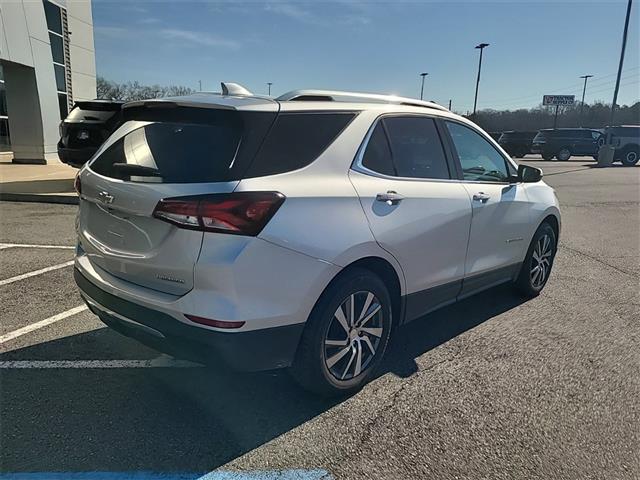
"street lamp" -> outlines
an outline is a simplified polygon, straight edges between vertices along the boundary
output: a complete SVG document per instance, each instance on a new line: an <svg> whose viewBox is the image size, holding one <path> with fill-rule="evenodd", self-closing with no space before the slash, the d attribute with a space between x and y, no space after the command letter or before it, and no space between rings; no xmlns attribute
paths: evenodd
<svg viewBox="0 0 640 480"><path fill-rule="evenodd" d="M580 114L579 119L580 117L580 126L582 126L582 119L584 104L586 89L587 81L588 79L593 77L593 75L584 75L579 77L580 78L584 79L584 84L581 103Z"/></svg>
<svg viewBox="0 0 640 480"><path fill-rule="evenodd" d="M425 72L419 74L422 77L421 84L420 96L420 100L423 100L423 96L424 88L425 77L429 74Z"/></svg>
<svg viewBox="0 0 640 480"><path fill-rule="evenodd" d="M483 49L490 45L487 43L481 43L474 48L479 49L480 49L479 63L478 70L476 85L474 103L473 114L475 118L476 113L477 101L479 84L480 80L481 68L483 52Z"/></svg>
<svg viewBox="0 0 640 480"><path fill-rule="evenodd" d="M270 97L271 93L271 87L273 83L271 82L267 82L268 88L268 94Z"/></svg>

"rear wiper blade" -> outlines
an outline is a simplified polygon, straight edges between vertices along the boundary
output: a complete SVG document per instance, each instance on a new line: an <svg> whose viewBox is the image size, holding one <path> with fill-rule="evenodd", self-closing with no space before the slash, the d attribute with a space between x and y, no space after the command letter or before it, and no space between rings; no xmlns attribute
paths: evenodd
<svg viewBox="0 0 640 480"><path fill-rule="evenodd" d="M122 163L114 163L113 166L114 168L123 172L131 175L150 176L162 176L160 171L155 168L136 164Z"/></svg>

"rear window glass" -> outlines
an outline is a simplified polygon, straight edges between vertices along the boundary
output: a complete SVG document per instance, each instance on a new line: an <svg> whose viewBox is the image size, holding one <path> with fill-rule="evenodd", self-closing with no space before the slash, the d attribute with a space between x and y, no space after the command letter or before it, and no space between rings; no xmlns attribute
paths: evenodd
<svg viewBox="0 0 640 480"><path fill-rule="evenodd" d="M254 177L284 173L306 167L319 157L356 115L351 112L339 112L325 113L313 112L305 113L283 113L279 114L256 157L246 173L245 177Z"/></svg>
<svg viewBox="0 0 640 480"><path fill-rule="evenodd" d="M229 172L241 138L242 126L240 120L228 118L226 122L216 125L173 123L152 123L129 132L104 151L90 166L93 171L105 176L134 182L179 183L215 182L229 180Z"/></svg>

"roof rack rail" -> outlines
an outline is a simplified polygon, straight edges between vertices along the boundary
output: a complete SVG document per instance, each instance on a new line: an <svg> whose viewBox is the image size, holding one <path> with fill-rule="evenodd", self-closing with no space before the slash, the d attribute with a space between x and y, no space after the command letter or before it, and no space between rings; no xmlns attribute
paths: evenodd
<svg viewBox="0 0 640 480"><path fill-rule="evenodd" d="M406 97L400 97L398 96L353 92L322 90L293 90L282 95L275 99L279 101L325 101L348 102L377 103L388 103L429 108L444 111L449 111L448 109L433 102L424 101Z"/></svg>

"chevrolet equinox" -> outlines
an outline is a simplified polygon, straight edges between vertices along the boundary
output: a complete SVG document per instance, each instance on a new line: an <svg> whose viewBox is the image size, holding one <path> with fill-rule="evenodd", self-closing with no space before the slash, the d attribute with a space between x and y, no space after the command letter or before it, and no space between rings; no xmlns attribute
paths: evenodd
<svg viewBox="0 0 640 480"><path fill-rule="evenodd" d="M538 295L549 278L559 240L560 214L554 191L542 181L540 169L516 164L492 138L471 122L434 103L392 96L316 90L295 90L276 99L254 95L237 84L222 83L222 94L201 93L183 97L125 103L121 124L77 175L76 186L80 198L74 278L87 305L107 325L161 351L205 362L222 363L244 371L287 367L302 386L323 394L351 393L372 378L381 362L395 328L439 308L499 284L511 282L528 297Z"/></svg>

